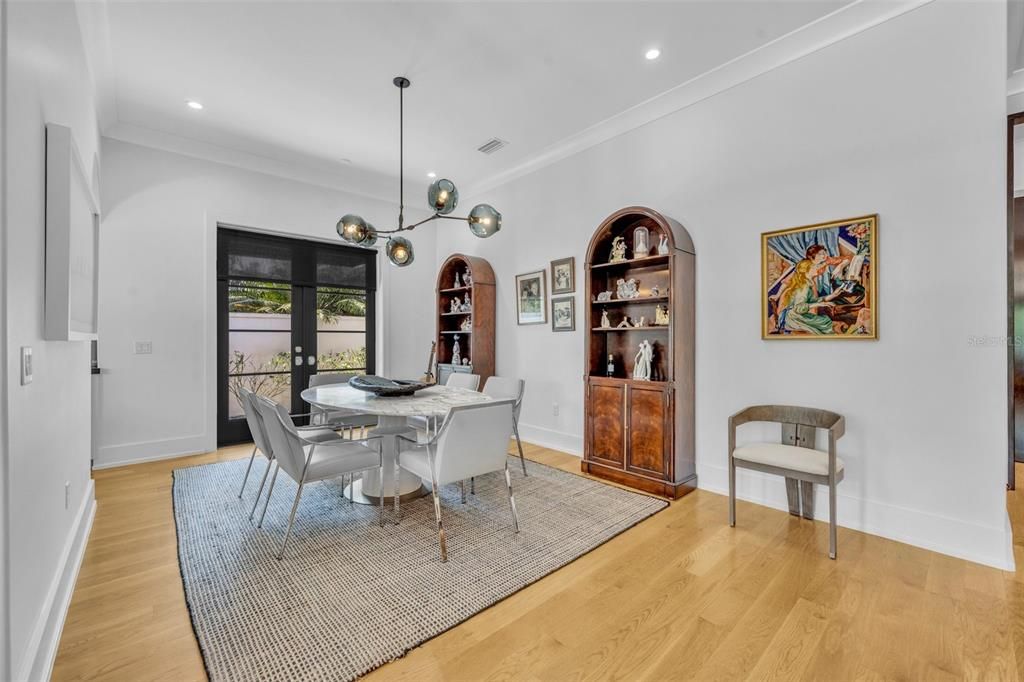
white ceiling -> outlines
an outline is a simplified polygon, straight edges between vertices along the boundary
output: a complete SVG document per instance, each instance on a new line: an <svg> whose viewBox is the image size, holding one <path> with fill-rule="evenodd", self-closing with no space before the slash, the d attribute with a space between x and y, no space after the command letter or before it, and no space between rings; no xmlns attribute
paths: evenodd
<svg viewBox="0 0 1024 682"><path fill-rule="evenodd" d="M571 136L849 4L849 0L498 3L230 1L184 2L128 2L110 0L107 7L109 45L107 87L115 101L106 134L145 131L186 145L196 141L217 149L331 174L352 191L393 198L398 164L398 91L391 83L393 75L407 75L413 82L405 98L407 203L415 206L432 170L464 186L480 183L525 162ZM509 147L487 157L475 148L494 135L509 141ZM663 51L657 62L644 60L644 52L654 45ZM204 103L199 113L184 106L187 98Z"/></svg>

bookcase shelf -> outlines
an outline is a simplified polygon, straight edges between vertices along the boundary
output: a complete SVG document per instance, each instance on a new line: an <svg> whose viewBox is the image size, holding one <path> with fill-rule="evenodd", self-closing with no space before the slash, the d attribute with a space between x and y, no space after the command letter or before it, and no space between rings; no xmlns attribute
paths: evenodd
<svg viewBox="0 0 1024 682"><path fill-rule="evenodd" d="M584 472L656 494L677 498L696 488L694 428L695 252L690 236L681 224L647 207L629 207L611 214L596 230L587 249L585 282L587 307L584 362L588 365L585 378L584 458L581 467ZM653 345L652 380L633 379L635 357L641 342L647 340ZM634 234L641 226L649 231L648 246L654 246L665 236L669 253L634 257ZM639 298L596 301L599 292L615 292L620 280L636 279ZM668 325L617 326L624 318L654 320L659 309L668 312ZM614 240L621 237L627 248L627 260L608 262ZM613 376L607 376L609 355L613 364ZM604 314L612 326L600 326ZM657 286L658 296L649 294Z"/></svg>
<svg viewBox="0 0 1024 682"><path fill-rule="evenodd" d="M487 378L493 375L495 366L495 327L496 313L495 280L493 270L485 259L461 254L453 254L447 258L439 269L436 290L436 312L437 370L435 374L438 383L445 383L452 372L470 372L481 376L481 388ZM457 296L463 303L466 295L470 296L471 310L467 311L451 312L451 303ZM454 364L452 355L456 334L459 338L461 358L469 358L470 364ZM472 323L470 330L464 330L459 327L468 317ZM470 276L471 285L461 285L467 272ZM460 286L453 286L457 274L459 278Z"/></svg>

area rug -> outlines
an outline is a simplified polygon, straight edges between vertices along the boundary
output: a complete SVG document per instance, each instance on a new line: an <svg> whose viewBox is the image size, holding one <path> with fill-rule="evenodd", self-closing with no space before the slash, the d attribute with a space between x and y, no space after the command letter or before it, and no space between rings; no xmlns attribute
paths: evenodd
<svg viewBox="0 0 1024 682"><path fill-rule="evenodd" d="M247 521L263 463L258 459L242 500L237 498L247 459L174 470L173 496L179 558L187 602L208 675L213 680L348 680L363 675L558 569L667 506L662 500L616 488L530 461L524 478L517 459L509 459L522 532L513 534L502 473L477 478L476 493L461 505L458 485L443 488L442 511L448 539L449 562L440 563L431 496L402 504L402 524L393 526L390 507L383 529L377 525L378 508L343 502L340 482L315 483L305 488L284 560L275 559L295 493L295 483L280 475L262 530Z"/></svg>

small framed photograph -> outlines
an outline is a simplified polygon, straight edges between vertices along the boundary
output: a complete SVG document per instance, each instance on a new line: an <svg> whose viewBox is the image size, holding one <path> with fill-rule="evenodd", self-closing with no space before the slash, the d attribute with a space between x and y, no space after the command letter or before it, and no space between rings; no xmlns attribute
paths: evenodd
<svg viewBox="0 0 1024 682"><path fill-rule="evenodd" d="M546 322L546 314L547 298L545 288L546 272L543 270L516 276L517 308L517 321L519 325L541 324Z"/></svg>
<svg viewBox="0 0 1024 682"><path fill-rule="evenodd" d="M552 312L551 316L552 322L552 330L558 332L575 331L575 298L571 296L560 298L552 298L551 304Z"/></svg>
<svg viewBox="0 0 1024 682"><path fill-rule="evenodd" d="M575 293L575 287L574 256L567 258L551 261L551 292L553 296L562 294Z"/></svg>

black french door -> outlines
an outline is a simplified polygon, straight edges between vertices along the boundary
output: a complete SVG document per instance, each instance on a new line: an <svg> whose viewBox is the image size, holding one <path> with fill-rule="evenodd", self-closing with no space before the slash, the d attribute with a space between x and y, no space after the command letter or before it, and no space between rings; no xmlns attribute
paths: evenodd
<svg viewBox="0 0 1024 682"><path fill-rule="evenodd" d="M283 404L299 423L305 423L309 406L299 397L314 373L374 373L376 251L219 227L218 234L217 283L218 328L218 445L223 445L251 440L239 398L243 387Z"/></svg>

